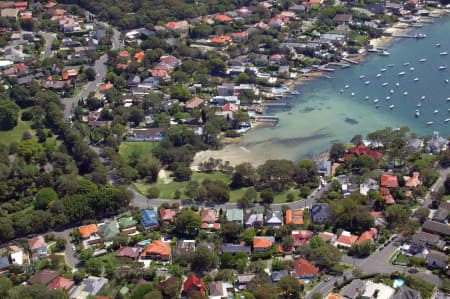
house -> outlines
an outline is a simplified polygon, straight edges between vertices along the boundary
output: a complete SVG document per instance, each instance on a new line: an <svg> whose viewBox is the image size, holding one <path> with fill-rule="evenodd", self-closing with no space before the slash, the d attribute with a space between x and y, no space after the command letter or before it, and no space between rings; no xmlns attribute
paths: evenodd
<svg viewBox="0 0 450 299"><path fill-rule="evenodd" d="M265 223L266 227L273 227L277 228L283 225L283 214L280 212L270 212L272 213L267 213L265 219Z"/></svg>
<svg viewBox="0 0 450 299"><path fill-rule="evenodd" d="M276 271L272 272L270 276L273 283L276 283L281 280L281 278L285 277L286 276L290 276L289 271L285 270L280 270L282 271Z"/></svg>
<svg viewBox="0 0 450 299"><path fill-rule="evenodd" d="M298 225L302 225L304 224L303 217L303 210L290 210L290 209L286 211L286 224L293 223L291 224Z"/></svg>
<svg viewBox="0 0 450 299"><path fill-rule="evenodd" d="M330 211L327 203L320 203L312 206L310 213L311 221L315 224L323 224L327 222L330 216Z"/></svg>
<svg viewBox="0 0 450 299"><path fill-rule="evenodd" d="M59 277L60 273L55 271L54 271L43 270L31 277L28 281L29 284L41 283L47 286L51 283L57 278Z"/></svg>
<svg viewBox="0 0 450 299"><path fill-rule="evenodd" d="M337 238L336 234L335 234L328 232L322 232L317 235L324 240L326 242L334 243L335 242Z"/></svg>
<svg viewBox="0 0 450 299"><path fill-rule="evenodd" d="M265 252L271 249L275 240L274 237L254 237L253 242L253 247L255 252Z"/></svg>
<svg viewBox="0 0 450 299"><path fill-rule="evenodd" d="M157 218L156 212L153 210L142 210L141 213L142 220L141 222L145 230L146 229L150 229L155 227L159 225Z"/></svg>
<svg viewBox="0 0 450 299"><path fill-rule="evenodd" d="M117 222L113 221L106 221L105 223L101 224L98 225L98 229L104 240L108 242L113 241L120 233Z"/></svg>
<svg viewBox="0 0 450 299"><path fill-rule="evenodd" d="M439 235L443 237L447 237L450 236L450 225L445 224L433 221L427 220L422 226L422 231L432 234Z"/></svg>
<svg viewBox="0 0 450 299"><path fill-rule="evenodd" d="M352 15L350 14L336 14L336 15L333 20L337 24L345 24L347 25L352 23Z"/></svg>
<svg viewBox="0 0 450 299"><path fill-rule="evenodd" d="M405 285L404 285L400 287L395 294L394 293L393 299L421 299L421 295L420 291L419 291L412 289Z"/></svg>
<svg viewBox="0 0 450 299"><path fill-rule="evenodd" d="M205 290L206 290L204 282L199 279L195 274L191 274L186 280L183 285L183 291L184 295L189 296L190 293L195 290L195 291L199 291L201 294L205 295Z"/></svg>
<svg viewBox="0 0 450 299"><path fill-rule="evenodd" d="M343 231L342 233L337 240L336 243L337 246L341 246L344 247L349 248L357 241L358 237L354 235L347 231Z"/></svg>
<svg viewBox="0 0 450 299"><path fill-rule="evenodd" d="M284 62L285 60L285 56L281 54L274 54L270 56L269 60L271 64L280 64Z"/></svg>
<svg viewBox="0 0 450 299"><path fill-rule="evenodd" d="M180 255L187 255L191 254L195 252L195 240L178 240L175 245L173 253L174 257L176 257Z"/></svg>
<svg viewBox="0 0 450 299"><path fill-rule="evenodd" d="M227 209L226 214L226 219L231 222L234 222L238 224L242 224L243 222L243 210L241 209L237 209Z"/></svg>
<svg viewBox="0 0 450 299"><path fill-rule="evenodd" d="M413 139L408 139L406 143L407 143L407 149L409 153L417 152L418 151L422 150L422 149L424 145L424 141L421 139L415 138L411 138Z"/></svg>
<svg viewBox="0 0 450 299"><path fill-rule="evenodd" d="M200 248L205 248L209 250L210 251L215 251L215 245L213 243L207 242L202 242L197 244L197 249Z"/></svg>
<svg viewBox="0 0 450 299"><path fill-rule="evenodd" d="M296 13L302 13L306 11L306 7L305 6L300 4L297 4L292 6L287 10L292 11Z"/></svg>
<svg viewBox="0 0 450 299"><path fill-rule="evenodd" d="M236 283L236 287L239 291L243 291L246 290L248 282L250 282L254 277L255 279L256 274L238 274L237 276Z"/></svg>
<svg viewBox="0 0 450 299"><path fill-rule="evenodd" d="M157 90L159 86L159 79L155 77L147 77L137 86L143 88L148 88L153 90ZM148 94L149 92L145 93ZM133 93L134 95L134 92Z"/></svg>
<svg viewBox="0 0 450 299"><path fill-rule="evenodd" d="M165 64L166 64L172 67L181 66L182 62L179 58L177 58L174 56L161 56L160 59L160 63Z"/></svg>
<svg viewBox="0 0 450 299"><path fill-rule="evenodd" d="M235 104L231 103L229 103L225 104L222 108L222 112L235 112L239 110L239 106Z"/></svg>
<svg viewBox="0 0 450 299"><path fill-rule="evenodd" d="M18 9L10 8L6 8L1 10L1 17L9 18L12 19L17 20L17 18L19 11Z"/></svg>
<svg viewBox="0 0 450 299"><path fill-rule="evenodd" d="M132 129L131 135L134 137L130 138L127 138L128 141L151 141L158 142L164 139L164 134L163 136L164 129L162 128L149 128L145 129Z"/></svg>
<svg viewBox="0 0 450 299"><path fill-rule="evenodd" d="M376 180L369 178L370 179L366 179L361 185L360 183L360 194L367 196L365 195L367 195L369 191L377 191L379 190L379 186Z"/></svg>
<svg viewBox="0 0 450 299"><path fill-rule="evenodd" d="M328 177L331 173L331 161L323 159L322 159L317 162L318 174L319 176Z"/></svg>
<svg viewBox="0 0 450 299"><path fill-rule="evenodd" d="M375 239L377 235L377 231L376 229L373 229L363 232L357 242L358 245L362 243L365 240L370 240L373 244Z"/></svg>
<svg viewBox="0 0 450 299"><path fill-rule="evenodd" d="M295 260L294 268L295 272L295 276L297 279L312 278L316 277L319 271L319 269L304 259L300 258Z"/></svg>
<svg viewBox="0 0 450 299"><path fill-rule="evenodd" d="M69 80L76 79L78 75L78 70L72 69L70 70L68 70L61 75L63 80Z"/></svg>
<svg viewBox="0 0 450 299"><path fill-rule="evenodd" d="M397 188L398 186L398 180L397 176L393 175L383 174L381 177L381 186L387 188Z"/></svg>
<svg viewBox="0 0 450 299"><path fill-rule="evenodd" d="M141 61L142 63L145 53L142 51L135 53L135 55L133 56L136 61L140 63Z"/></svg>
<svg viewBox="0 0 450 299"><path fill-rule="evenodd" d="M116 253L116 257L124 257L129 258L133 260L135 260L139 257L141 250L140 248L136 247L129 247L125 246L127 247L121 247Z"/></svg>
<svg viewBox="0 0 450 299"><path fill-rule="evenodd" d="M395 204L395 200L391 194L388 188L382 187L381 187L379 192L380 196L381 196L386 199L386 204L390 205Z"/></svg>
<svg viewBox="0 0 450 299"><path fill-rule="evenodd" d="M395 290L389 286L380 283L376 283L368 282L366 285L366 291L363 293L362 298L384 298L388 299L392 297L395 292Z"/></svg>
<svg viewBox="0 0 450 299"><path fill-rule="evenodd" d="M355 299L361 296L365 292L366 288L366 283L360 279L353 279L351 283L346 286L345 286L340 294L341 295L345 298L351 299Z"/></svg>
<svg viewBox="0 0 450 299"><path fill-rule="evenodd" d="M301 246L307 244L312 237L313 236L313 232L308 230L301 230L297 231L292 231L291 236L293 240L293 247L296 248Z"/></svg>
<svg viewBox="0 0 450 299"><path fill-rule="evenodd" d="M209 282L209 299L220 299L228 296L228 290L233 289L233 285L232 284L228 282L216 281L211 281L213 282Z"/></svg>
<svg viewBox="0 0 450 299"><path fill-rule="evenodd" d="M29 264L28 255L29 254L24 253L24 249L15 245L11 245L8 249L9 249L11 263L14 264L20 265Z"/></svg>
<svg viewBox="0 0 450 299"><path fill-rule="evenodd" d="M30 83L34 80L34 76L30 74L31 75L24 76L17 79L17 83L21 85L25 85Z"/></svg>
<svg viewBox="0 0 450 299"><path fill-rule="evenodd" d="M45 258L47 255L47 245L42 236L37 236L28 241L29 247L33 261L39 260Z"/></svg>
<svg viewBox="0 0 450 299"><path fill-rule="evenodd" d="M160 217L163 222L167 224L167 223L171 223L173 222L175 217L179 212L179 210L175 209L163 209L161 208L159 212L160 212Z"/></svg>
<svg viewBox="0 0 450 299"><path fill-rule="evenodd" d="M163 261L169 261L171 254L171 249L169 244L164 242L160 240L153 240L152 243L148 244L146 248L142 251L141 258L147 259L151 259Z"/></svg>
<svg viewBox="0 0 450 299"><path fill-rule="evenodd" d="M236 32L231 34L232 41L233 40L238 41L242 41L248 39L248 33L247 31L244 31L240 32Z"/></svg>
<svg viewBox="0 0 450 299"><path fill-rule="evenodd" d="M132 234L136 232L136 227L137 221L135 220L131 217L123 217L119 219L119 224L121 232L127 233L128 234Z"/></svg>
<svg viewBox="0 0 450 299"><path fill-rule="evenodd" d="M169 22L165 24L163 26L172 31L183 31L188 29L189 27L189 25L187 21L181 21L177 22Z"/></svg>
<svg viewBox="0 0 450 299"><path fill-rule="evenodd" d="M421 180L419 179L420 173L418 172L414 172L412 177L405 177L408 178L404 181L406 181L405 186L411 188L415 188L422 184Z"/></svg>
<svg viewBox="0 0 450 299"><path fill-rule="evenodd" d="M372 157L376 159L381 159L382 155L382 154L374 150L368 148L362 143L357 147L353 147L348 149L348 153L344 154L344 158L345 158L351 155L354 155L358 157L365 155Z"/></svg>
<svg viewBox="0 0 450 299"><path fill-rule="evenodd" d="M220 22L228 23L232 23L232 18L222 14L216 14L213 18L215 21Z"/></svg>
<svg viewBox="0 0 450 299"><path fill-rule="evenodd" d="M141 83L141 79L140 76L136 75L135 76L131 76L128 80L127 83L127 87L129 88L136 87Z"/></svg>
<svg viewBox="0 0 450 299"><path fill-rule="evenodd" d="M228 243L224 243L221 247L221 253L230 253L234 255L235 254L239 252L243 252L250 256L251 252L251 247L249 246L245 246L237 244Z"/></svg>
<svg viewBox="0 0 450 299"><path fill-rule="evenodd" d="M169 78L168 73L166 70L157 70L155 69L151 71L151 75L156 79L160 80Z"/></svg>
<svg viewBox="0 0 450 299"><path fill-rule="evenodd" d="M261 228L263 225L263 216L265 216L261 213L247 213L245 216L245 224L244 222L245 228L253 227L256 228Z"/></svg>
<svg viewBox="0 0 450 299"><path fill-rule="evenodd" d="M70 298L86 298L89 296L93 296L97 295L100 291L108 282L109 281L105 278L90 276L86 279L84 279L82 283L74 289L73 290L69 295Z"/></svg>
<svg viewBox="0 0 450 299"><path fill-rule="evenodd" d="M445 223L447 219L450 212L450 203L448 202L442 202L439 207L437 211L433 214L432 219L434 221Z"/></svg>
<svg viewBox="0 0 450 299"><path fill-rule="evenodd" d="M112 83L108 82L104 84L100 87L100 91L103 92L115 86Z"/></svg>
<svg viewBox="0 0 450 299"><path fill-rule="evenodd" d="M62 290L68 291L71 290L75 283L73 281L60 276L61 277L58 277L54 280L48 286L49 289Z"/></svg>
<svg viewBox="0 0 450 299"><path fill-rule="evenodd" d="M196 97L193 98L187 101L185 105L185 109L189 111L200 108L204 103L205 101L203 99Z"/></svg>
<svg viewBox="0 0 450 299"><path fill-rule="evenodd" d="M219 46L224 46L229 42L231 41L231 37L226 35L221 35L219 36L213 37L210 41L211 45L221 47Z"/></svg>
<svg viewBox="0 0 450 299"><path fill-rule="evenodd" d="M23 49L16 49L16 48L12 46L8 46L4 48L3 53L3 59L13 61L11 62L18 63L23 62L25 58L24 54L22 50Z"/></svg>
<svg viewBox="0 0 450 299"><path fill-rule="evenodd" d="M100 243L101 239L99 233L98 228L96 224L89 224L91 225L87 225L79 227L78 226L78 230L80 234L85 248L88 248L90 245Z"/></svg>
<svg viewBox="0 0 450 299"><path fill-rule="evenodd" d="M432 138L428 143L425 149L425 152L428 153L438 154L438 153L447 149L448 141L447 139L439 136L439 132L435 131Z"/></svg>
<svg viewBox="0 0 450 299"><path fill-rule="evenodd" d="M217 218L216 211L213 209L204 209L201 214L202 224L202 228L209 228L211 224L212 225L216 224ZM219 225L218 222L216 226L220 227L220 223Z"/></svg>
<svg viewBox="0 0 450 299"><path fill-rule="evenodd" d="M0 277L4 273L9 269L10 264L8 256L0 256Z"/></svg>
<svg viewBox="0 0 450 299"><path fill-rule="evenodd" d="M447 267L448 263L448 255L442 252L431 250L427 257L427 263L429 267L435 268L439 268L444 269Z"/></svg>

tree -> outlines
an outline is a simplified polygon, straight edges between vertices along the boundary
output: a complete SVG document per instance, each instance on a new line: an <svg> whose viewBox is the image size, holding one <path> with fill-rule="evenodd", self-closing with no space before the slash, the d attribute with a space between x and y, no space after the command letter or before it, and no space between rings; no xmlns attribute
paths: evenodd
<svg viewBox="0 0 450 299"><path fill-rule="evenodd" d="M274 195L272 189L266 189L262 191L260 195L263 202L266 203L272 203L274 199Z"/></svg>
<svg viewBox="0 0 450 299"><path fill-rule="evenodd" d="M86 78L90 81L91 81L95 80L96 76L96 71L92 68L88 68L85 70Z"/></svg>
<svg viewBox="0 0 450 299"><path fill-rule="evenodd" d="M174 86L173 86L171 90L171 97L177 99L184 101L186 101L190 99L191 95L189 91L184 85L179 84Z"/></svg>
<svg viewBox="0 0 450 299"><path fill-rule="evenodd" d="M7 100L1 103L0 104L0 130L4 130L4 131L13 129L17 124L18 118L18 113L20 109L20 107L13 102L9 100Z"/></svg>
<svg viewBox="0 0 450 299"><path fill-rule="evenodd" d="M233 172L232 182L230 186L234 189L240 189L240 188L253 186L256 182L257 176L256 171L252 165L250 163L246 162L238 165L234 168L234 174Z"/></svg>
<svg viewBox="0 0 450 299"><path fill-rule="evenodd" d="M241 230L241 226L233 222L227 222L222 225L221 224L220 234L224 240L226 242L231 243L237 240L240 234Z"/></svg>
<svg viewBox="0 0 450 299"><path fill-rule="evenodd" d="M190 167L187 166L183 163L179 163L175 169L173 173L173 175L175 178L175 180L180 182L183 181L189 181L192 175L192 171Z"/></svg>
<svg viewBox="0 0 450 299"><path fill-rule="evenodd" d="M310 240L308 244L312 249L315 249L326 245L326 243L321 237L317 236L313 236Z"/></svg>
<svg viewBox="0 0 450 299"><path fill-rule="evenodd" d="M256 234L256 232L254 228L252 227L244 231L241 235L241 240L243 240L247 245L251 245L253 244L253 240Z"/></svg>
<svg viewBox="0 0 450 299"><path fill-rule="evenodd" d="M352 273L353 277L358 278L362 276L364 274L361 268L357 267L354 267L352 271Z"/></svg>
<svg viewBox="0 0 450 299"><path fill-rule="evenodd" d="M35 209L40 209L44 210L48 208L49 204L58 200L58 196L54 189L50 188L43 188L37 192L35 199L34 204Z"/></svg>
<svg viewBox="0 0 450 299"><path fill-rule="evenodd" d="M322 294L318 293L314 293L312 296L312 299L322 299L323 298Z"/></svg>
<svg viewBox="0 0 450 299"><path fill-rule="evenodd" d="M0 277L0 297L3 298L7 298L8 291L13 287L13 283L12 282L9 278L5 277Z"/></svg>
<svg viewBox="0 0 450 299"><path fill-rule="evenodd" d="M138 124L144 120L145 119L145 115L143 110L135 106L133 106L130 110L130 112L129 121L134 122L132 123Z"/></svg>
<svg viewBox="0 0 450 299"><path fill-rule="evenodd" d="M159 160L149 155L145 155L140 158L136 166L136 168L138 172L141 177L146 179L149 182L156 182L159 172L161 168L161 164Z"/></svg>
<svg viewBox="0 0 450 299"><path fill-rule="evenodd" d="M333 160L337 160L342 157L343 154L345 153L346 149L343 143L334 143L331 148L330 151L330 159Z"/></svg>
<svg viewBox="0 0 450 299"><path fill-rule="evenodd" d="M291 236L287 235L283 237L282 240L281 244L284 249L288 249L292 248L294 242Z"/></svg>
<svg viewBox="0 0 450 299"><path fill-rule="evenodd" d="M100 275L102 272L102 261L98 259L93 258L89 258L85 263L85 267L87 272L88 273L95 276L100 276Z"/></svg>
<svg viewBox="0 0 450 299"><path fill-rule="evenodd" d="M356 135L351 138L350 142L356 146L359 146L363 141L363 136L359 134Z"/></svg>
<svg viewBox="0 0 450 299"><path fill-rule="evenodd" d="M226 64L223 60L216 58L214 58L207 61L206 65L210 74L217 75L219 75L225 72L226 70Z"/></svg>
<svg viewBox="0 0 450 299"><path fill-rule="evenodd" d="M163 286L161 287L161 291L165 298L173 299L178 298L179 291L181 287L181 282L180 278L176 276L171 276L168 280L164 282Z"/></svg>
<svg viewBox="0 0 450 299"><path fill-rule="evenodd" d="M337 248L329 244L327 244L324 246L319 247L312 251L311 256L311 260L316 266L330 269L340 261L342 254Z"/></svg>
<svg viewBox="0 0 450 299"><path fill-rule="evenodd" d="M200 247L195 251L192 262L191 266L194 271L209 271L213 269L217 263L217 260L215 256L213 251L211 251L207 248L203 247Z"/></svg>
<svg viewBox="0 0 450 299"><path fill-rule="evenodd" d="M200 215L189 209L185 209L176 217L175 222L175 226L176 230L180 235L188 237L194 237L197 235L201 225L201 219Z"/></svg>
<svg viewBox="0 0 450 299"><path fill-rule="evenodd" d="M422 224L427 220L430 213L430 210L428 208L424 207L418 207L414 213L414 216L418 219L421 224Z"/></svg>
<svg viewBox="0 0 450 299"><path fill-rule="evenodd" d="M357 250L359 258L360 257L366 257L370 255L373 249L373 245L371 240L370 239L366 239L361 242L361 243L357 245Z"/></svg>
<svg viewBox="0 0 450 299"><path fill-rule="evenodd" d="M150 199L152 199L159 198L160 194L160 192L159 188L155 187L152 187L148 190L147 195Z"/></svg>
<svg viewBox="0 0 450 299"><path fill-rule="evenodd" d="M295 299L300 298L300 296L302 292L302 287L298 282L298 280L293 277L289 275L282 277L278 283L279 288L284 292L285 298L290 298Z"/></svg>

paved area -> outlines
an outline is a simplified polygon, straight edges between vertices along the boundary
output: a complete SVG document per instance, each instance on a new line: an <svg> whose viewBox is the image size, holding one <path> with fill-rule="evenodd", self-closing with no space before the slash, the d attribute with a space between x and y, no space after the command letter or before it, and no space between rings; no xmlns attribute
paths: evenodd
<svg viewBox="0 0 450 299"><path fill-rule="evenodd" d="M55 33L41 32L39 33L44 37L45 41L45 48L43 58L49 58L53 56L53 53L51 49L52 42L56 39L56 35Z"/></svg>

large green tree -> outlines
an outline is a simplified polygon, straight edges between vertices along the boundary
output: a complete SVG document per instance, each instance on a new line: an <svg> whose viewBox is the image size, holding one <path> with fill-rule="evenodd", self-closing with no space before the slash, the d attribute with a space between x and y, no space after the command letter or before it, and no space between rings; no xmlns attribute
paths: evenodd
<svg viewBox="0 0 450 299"><path fill-rule="evenodd" d="M175 226L177 233L178 233L183 236L189 237L193 237L197 236L198 233L201 225L201 218L199 214L189 209L185 209L176 217L175 222Z"/></svg>
<svg viewBox="0 0 450 299"><path fill-rule="evenodd" d="M20 107L13 102L9 100L5 101L0 104L0 130L10 130L14 128L17 124L18 118L18 113L20 109Z"/></svg>

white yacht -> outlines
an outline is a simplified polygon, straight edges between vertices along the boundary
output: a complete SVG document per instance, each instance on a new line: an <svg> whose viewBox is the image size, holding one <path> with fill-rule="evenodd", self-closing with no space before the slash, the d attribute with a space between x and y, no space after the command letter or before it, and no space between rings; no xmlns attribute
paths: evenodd
<svg viewBox="0 0 450 299"><path fill-rule="evenodd" d="M411 66L410 71L414 71L415 69L416 68L412 67Z"/></svg>
<svg viewBox="0 0 450 299"><path fill-rule="evenodd" d="M380 73L376 75L377 78L381 77L381 74Z"/></svg>
<svg viewBox="0 0 450 299"><path fill-rule="evenodd" d="M435 114L439 112L437 108L436 111L435 109L433 113Z"/></svg>
<svg viewBox="0 0 450 299"><path fill-rule="evenodd" d="M430 121L425 124L429 125L432 125L433 123L434 122Z"/></svg>
<svg viewBox="0 0 450 299"><path fill-rule="evenodd" d="M428 60L425 58L423 58L418 61L420 62L425 62Z"/></svg>
<svg viewBox="0 0 450 299"><path fill-rule="evenodd" d="M435 47L440 47L442 45L439 43L434 44L437 46Z"/></svg>
<svg viewBox="0 0 450 299"><path fill-rule="evenodd" d="M396 106L394 105L390 105L389 108L392 109Z"/></svg>
<svg viewBox="0 0 450 299"><path fill-rule="evenodd" d="M345 85L344 88L346 88L346 89L350 87L349 85Z"/></svg>
<svg viewBox="0 0 450 299"><path fill-rule="evenodd" d="M419 81L419 78L417 77L413 79L415 80L413 81Z"/></svg>
<svg viewBox="0 0 450 299"><path fill-rule="evenodd" d="M361 75L360 78L361 79L365 78L365 75Z"/></svg>
<svg viewBox="0 0 450 299"><path fill-rule="evenodd" d="M388 84L388 82L385 82L381 85L383 86L387 86Z"/></svg>
<svg viewBox="0 0 450 299"><path fill-rule="evenodd" d="M444 51L446 52L441 52L440 55L443 56L448 55L448 52Z"/></svg>
<svg viewBox="0 0 450 299"><path fill-rule="evenodd" d="M443 121L447 123L449 120L450 122L450 118L448 118Z"/></svg>
<svg viewBox="0 0 450 299"><path fill-rule="evenodd" d="M365 81L365 85L371 84L370 83L370 81Z"/></svg>
<svg viewBox="0 0 450 299"><path fill-rule="evenodd" d="M447 65L443 65L439 67L439 70L443 70L447 69Z"/></svg>
<svg viewBox="0 0 450 299"><path fill-rule="evenodd" d="M394 67L396 65L394 64L390 64L386 66L390 67Z"/></svg>
<svg viewBox="0 0 450 299"><path fill-rule="evenodd" d="M367 96L366 95L365 100L368 100L369 98L369 96Z"/></svg>
<svg viewBox="0 0 450 299"><path fill-rule="evenodd" d="M398 82L394 84L398 87L400 86L400 83Z"/></svg>
<svg viewBox="0 0 450 299"><path fill-rule="evenodd" d="M420 115L420 110L418 109L417 108L415 113L416 117L419 117Z"/></svg>
<svg viewBox="0 0 450 299"><path fill-rule="evenodd" d="M390 92L392 95L394 92L394 90L391 89Z"/></svg>
<svg viewBox="0 0 450 299"><path fill-rule="evenodd" d="M406 66L410 65L410 62L406 62L402 65Z"/></svg>
<svg viewBox="0 0 450 299"><path fill-rule="evenodd" d="M339 91L342 93L345 91L342 89Z"/></svg>
<svg viewBox="0 0 450 299"><path fill-rule="evenodd" d="M379 71L384 72L388 69L384 68L383 68Z"/></svg>
<svg viewBox="0 0 450 299"><path fill-rule="evenodd" d="M390 100L392 98L390 96L386 96L386 100Z"/></svg>
<svg viewBox="0 0 450 299"><path fill-rule="evenodd" d="M379 102L379 99L376 99L372 102L376 103Z"/></svg>
<svg viewBox="0 0 450 299"><path fill-rule="evenodd" d="M353 96L355 96L355 93L353 92L350 94Z"/></svg>
<svg viewBox="0 0 450 299"><path fill-rule="evenodd" d="M402 72L398 73L399 76L401 76L405 75L405 72Z"/></svg>
<svg viewBox="0 0 450 299"><path fill-rule="evenodd" d="M422 96L421 99L421 100L425 100L426 98L426 96Z"/></svg>
<svg viewBox="0 0 450 299"><path fill-rule="evenodd" d="M408 92L406 90L404 93L404 96L407 96L408 94Z"/></svg>

